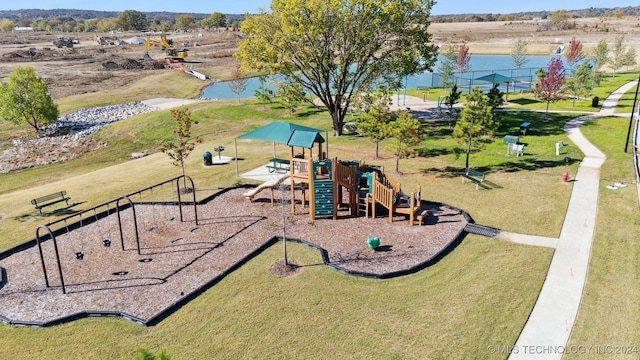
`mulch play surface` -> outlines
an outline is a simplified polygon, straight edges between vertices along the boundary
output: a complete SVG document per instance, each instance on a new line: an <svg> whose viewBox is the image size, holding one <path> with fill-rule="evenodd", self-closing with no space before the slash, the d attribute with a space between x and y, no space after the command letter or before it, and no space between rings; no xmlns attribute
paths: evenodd
<svg viewBox="0 0 640 360"><path fill-rule="evenodd" d="M423 202L422 207L430 213L422 226L410 226L404 217L394 217L391 223L386 215L375 218L340 216L338 220L324 219L309 220L308 209L298 204L294 216L290 212L289 198L285 198L285 215L277 199L274 207L270 204L269 191L261 192L252 203L242 196L246 188L235 188L222 193L207 203L198 206L198 226L195 222L193 206L183 206L184 222L179 221L178 206L136 204L135 208L140 244L138 255L132 208L121 211L124 251L120 239L116 214L108 216L56 237L66 294L63 293L52 241L43 241L42 246L50 287L46 286L37 245L0 259L0 270L4 275L0 280L0 319L8 323L31 323L35 325L46 325L84 316L88 313L123 315L143 323L190 299L208 283L229 273L230 269L275 237L282 236L282 218L286 218L286 237L303 241L326 250L328 263L346 272L382 274L405 270L417 266L439 253L456 239L468 222L461 210L444 205ZM273 268L274 276L291 276L304 269L295 263L287 269L276 263ZM383 251L375 251L367 247L368 237L379 237ZM82 260L77 259L77 253L82 253ZM105 240L110 240L110 246L105 246Z"/></svg>

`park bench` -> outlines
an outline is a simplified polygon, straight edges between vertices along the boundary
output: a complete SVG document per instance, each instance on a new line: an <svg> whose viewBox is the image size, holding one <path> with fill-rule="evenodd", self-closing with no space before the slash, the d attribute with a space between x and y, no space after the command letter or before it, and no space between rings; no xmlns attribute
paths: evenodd
<svg viewBox="0 0 640 360"><path fill-rule="evenodd" d="M461 174L462 181L464 184L465 179L467 179L474 183L476 186L476 190L478 190L479 186L479 184L483 182L485 178L485 174L481 172L468 168Z"/></svg>
<svg viewBox="0 0 640 360"><path fill-rule="evenodd" d="M66 196L67 192L63 190L55 193L36 198L31 200L31 202L42 215L42 208L59 203L64 201L68 206L68 201L71 197Z"/></svg>
<svg viewBox="0 0 640 360"><path fill-rule="evenodd" d="M523 136L526 135L527 131L529 128L531 124L530 122L524 122L520 124L520 132Z"/></svg>

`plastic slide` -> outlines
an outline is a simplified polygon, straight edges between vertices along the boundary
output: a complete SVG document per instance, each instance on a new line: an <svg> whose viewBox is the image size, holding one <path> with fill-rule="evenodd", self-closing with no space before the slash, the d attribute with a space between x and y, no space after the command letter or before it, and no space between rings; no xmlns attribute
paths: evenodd
<svg viewBox="0 0 640 360"><path fill-rule="evenodd" d="M265 189L273 189L285 180L289 178L289 173L278 178L273 180L267 181L254 188L250 189L242 195L250 200L251 200L260 192Z"/></svg>

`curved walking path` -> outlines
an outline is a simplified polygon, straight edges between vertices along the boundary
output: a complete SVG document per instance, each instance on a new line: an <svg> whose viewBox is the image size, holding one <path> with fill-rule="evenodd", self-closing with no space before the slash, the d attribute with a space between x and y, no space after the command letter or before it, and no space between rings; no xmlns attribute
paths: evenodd
<svg viewBox="0 0 640 360"><path fill-rule="evenodd" d="M566 123L564 129L571 140L585 155L574 178L573 188L561 234L555 245L556 249L546 278L536 303L514 347L515 350L508 359L561 359L562 355L561 351L566 346L577 315L586 278L597 210L600 168L606 159L605 155L585 138L578 128L584 122L594 118L613 115L617 102L623 94L636 85L635 81L623 86L611 94L604 102L599 113L577 118ZM544 237L540 244L544 246L553 242ZM536 241L527 236L526 242L534 245Z"/></svg>

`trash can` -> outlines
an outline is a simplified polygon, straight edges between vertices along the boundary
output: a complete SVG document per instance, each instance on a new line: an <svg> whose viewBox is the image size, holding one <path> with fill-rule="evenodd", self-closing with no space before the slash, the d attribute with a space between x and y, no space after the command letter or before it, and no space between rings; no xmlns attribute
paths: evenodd
<svg viewBox="0 0 640 360"><path fill-rule="evenodd" d="M203 161L205 166L213 165L212 164L212 154L208 151L203 154Z"/></svg>
<svg viewBox="0 0 640 360"><path fill-rule="evenodd" d="M592 107L598 107L599 105L599 96L598 98L597 96L592 99Z"/></svg>

